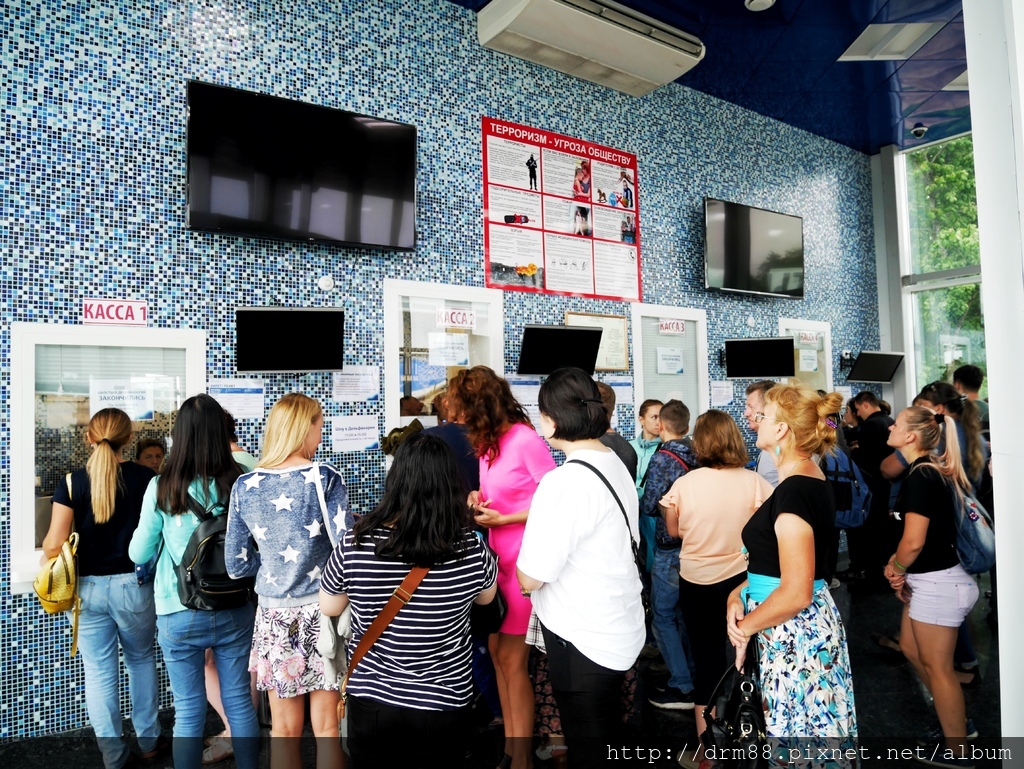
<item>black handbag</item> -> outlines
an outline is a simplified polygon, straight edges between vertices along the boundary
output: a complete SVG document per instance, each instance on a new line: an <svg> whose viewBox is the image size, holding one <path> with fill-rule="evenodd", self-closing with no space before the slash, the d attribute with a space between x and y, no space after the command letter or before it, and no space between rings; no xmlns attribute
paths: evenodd
<svg viewBox="0 0 1024 769"><path fill-rule="evenodd" d="M743 671L738 671L734 665L730 665L716 687L703 714L707 727L700 738L707 756L722 765L736 769L765 769L768 765L768 745L757 661L757 647L755 638L750 638Z"/></svg>
<svg viewBox="0 0 1024 769"><path fill-rule="evenodd" d="M471 607L470 618L470 631L472 636L485 636L499 632L502 623L507 613L507 603L499 587L490 603L482 605L474 603Z"/></svg>

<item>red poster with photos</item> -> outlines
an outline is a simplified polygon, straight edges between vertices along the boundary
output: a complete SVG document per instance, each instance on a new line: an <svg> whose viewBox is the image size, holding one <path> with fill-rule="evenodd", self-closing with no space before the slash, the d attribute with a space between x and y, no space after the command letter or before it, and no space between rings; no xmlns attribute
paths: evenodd
<svg viewBox="0 0 1024 769"><path fill-rule="evenodd" d="M486 286L495 288L629 301L641 301L640 241L637 160L634 154L543 130L486 117L482 118L483 152L484 253Z"/></svg>

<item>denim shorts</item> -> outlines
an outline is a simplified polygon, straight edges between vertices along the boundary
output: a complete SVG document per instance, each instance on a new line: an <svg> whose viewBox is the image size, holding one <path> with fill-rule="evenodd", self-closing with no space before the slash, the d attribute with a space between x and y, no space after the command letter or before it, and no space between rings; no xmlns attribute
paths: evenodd
<svg viewBox="0 0 1024 769"><path fill-rule="evenodd" d="M979 590L976 580L959 564L948 569L918 574L907 574L906 583L911 589L911 598L909 608L909 615L912 620L928 624L949 627L959 627L973 607L979 595Z"/></svg>

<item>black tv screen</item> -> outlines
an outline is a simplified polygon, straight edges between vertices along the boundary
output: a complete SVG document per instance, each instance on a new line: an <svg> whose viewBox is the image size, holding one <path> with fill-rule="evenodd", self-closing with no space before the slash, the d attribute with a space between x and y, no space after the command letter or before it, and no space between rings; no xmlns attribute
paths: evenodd
<svg viewBox="0 0 1024 769"><path fill-rule="evenodd" d="M342 371L344 355L344 311L338 308L306 308L249 307L236 309L236 370L240 373L304 373L318 371Z"/></svg>
<svg viewBox="0 0 1024 769"><path fill-rule="evenodd" d="M335 109L193 81L188 81L187 172L187 228L255 236L333 242L410 250L415 246L415 220L416 126Z"/></svg>
<svg viewBox="0 0 1024 769"><path fill-rule="evenodd" d="M594 374L602 333L602 328L575 326L553 325L527 325L524 329L517 370L518 374L535 375L547 375L562 367L578 367L590 374Z"/></svg>
<svg viewBox="0 0 1024 769"><path fill-rule="evenodd" d="M853 381L869 383L890 383L904 358L904 353L894 352L862 351L858 356L846 377L848 381Z"/></svg>
<svg viewBox="0 0 1024 769"><path fill-rule="evenodd" d="M707 288L801 299L804 295L804 256L802 218L730 202L705 198L705 271Z"/></svg>
<svg viewBox="0 0 1024 769"><path fill-rule="evenodd" d="M795 376L794 340L792 336L775 338L725 339L726 377L732 379L770 379Z"/></svg>

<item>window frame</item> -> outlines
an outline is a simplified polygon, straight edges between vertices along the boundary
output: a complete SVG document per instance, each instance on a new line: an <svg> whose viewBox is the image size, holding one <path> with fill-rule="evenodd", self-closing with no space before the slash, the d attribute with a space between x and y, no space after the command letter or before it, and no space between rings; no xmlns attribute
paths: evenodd
<svg viewBox="0 0 1024 769"><path fill-rule="evenodd" d="M10 351L10 506L9 523L10 545L10 595L31 593L33 580L39 570L40 549L35 548L34 494L35 462L35 410L36 346L129 347L183 349L185 353L185 398L206 391L206 332L202 330L145 328L93 325L70 325L16 322L11 324Z"/></svg>

